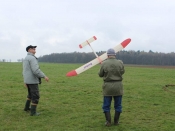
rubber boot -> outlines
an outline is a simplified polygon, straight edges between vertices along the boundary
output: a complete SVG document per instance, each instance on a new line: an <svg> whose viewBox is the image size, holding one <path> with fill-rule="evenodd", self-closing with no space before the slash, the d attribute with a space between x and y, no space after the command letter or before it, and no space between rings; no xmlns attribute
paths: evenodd
<svg viewBox="0 0 175 131"><path fill-rule="evenodd" d="M27 112L30 111L30 104L31 100L26 100L26 102L24 110L25 111Z"/></svg>
<svg viewBox="0 0 175 131"><path fill-rule="evenodd" d="M105 126L111 126L111 116L110 112L105 112L105 117L106 119Z"/></svg>
<svg viewBox="0 0 175 131"><path fill-rule="evenodd" d="M31 114L29 115L34 116L39 116L41 114L36 112L37 105L31 105Z"/></svg>
<svg viewBox="0 0 175 131"><path fill-rule="evenodd" d="M115 110L114 121L114 125L118 125L119 123L120 112L116 112Z"/></svg>

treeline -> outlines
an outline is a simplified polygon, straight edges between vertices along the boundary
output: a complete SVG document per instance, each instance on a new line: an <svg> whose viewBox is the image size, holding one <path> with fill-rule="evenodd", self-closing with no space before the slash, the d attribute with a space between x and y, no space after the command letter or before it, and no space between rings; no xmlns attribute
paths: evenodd
<svg viewBox="0 0 175 131"><path fill-rule="evenodd" d="M125 63L123 64L129 64L146 65L166 65L175 66L175 54L174 52L170 53L162 53L154 52L150 50L149 52L139 51L123 51L125 50L121 51L116 54L116 58L121 60ZM93 52L87 53L73 52L71 53L54 53L47 55L42 56L38 58L40 62L61 63L86 63L94 59L95 57L94 53ZM102 52L96 52L98 56L106 52L104 51L100 51Z"/></svg>

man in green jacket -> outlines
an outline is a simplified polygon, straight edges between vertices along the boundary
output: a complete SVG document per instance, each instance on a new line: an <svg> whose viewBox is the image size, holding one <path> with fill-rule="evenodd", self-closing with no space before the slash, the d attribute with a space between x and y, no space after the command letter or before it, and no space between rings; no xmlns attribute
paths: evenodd
<svg viewBox="0 0 175 131"><path fill-rule="evenodd" d="M114 50L115 49L110 49L107 51L108 59L103 62L99 71L99 76L102 77L104 82L102 87L103 89L103 96L104 96L103 100L103 104L102 108L105 115L106 120L105 124L106 126L110 126L111 124L111 118L110 109L112 98L113 96L114 102L115 113L114 118L114 125L118 125L119 124L119 120L120 114L122 111L122 99L123 91L122 76L124 73L125 72L123 63L121 60L117 60L116 58L116 54Z"/></svg>
<svg viewBox="0 0 175 131"><path fill-rule="evenodd" d="M32 113L29 115L33 116L37 116L40 114L36 112L36 108L38 104L40 96L39 93L39 89L38 84L41 84L41 78L44 78L48 83L49 79L42 71L41 71L39 67L37 58L35 57L36 49L37 46L33 46L31 45L27 47L26 50L28 52L26 57L25 58L23 62L23 72L24 84L25 86L28 90L27 100L25 106L24 111L29 111ZM31 109L30 106L30 102L31 104Z"/></svg>

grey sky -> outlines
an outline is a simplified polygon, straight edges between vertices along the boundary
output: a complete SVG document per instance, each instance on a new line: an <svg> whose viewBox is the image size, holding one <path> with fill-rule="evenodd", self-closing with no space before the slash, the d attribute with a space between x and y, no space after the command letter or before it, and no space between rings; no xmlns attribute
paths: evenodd
<svg viewBox="0 0 175 131"><path fill-rule="evenodd" d="M0 60L5 59L15 61L26 56L25 48L29 45L38 45L36 56L38 57L44 55L53 53L72 52L76 51L79 52L91 52L91 49L87 46L81 49L80 49L78 45L93 36L97 37L96 41L92 43L92 46L95 51L104 51L115 46L127 38L131 38L131 43L127 46L125 50L141 50L147 51L151 50L155 52L166 52L164 53L174 52L175 42L174 43L175 29L175 0L125 0L83 0L0 0Z"/></svg>

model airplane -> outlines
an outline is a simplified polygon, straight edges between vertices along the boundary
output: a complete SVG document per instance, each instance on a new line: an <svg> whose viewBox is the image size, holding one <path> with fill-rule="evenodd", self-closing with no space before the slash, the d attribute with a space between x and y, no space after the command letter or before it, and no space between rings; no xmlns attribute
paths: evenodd
<svg viewBox="0 0 175 131"><path fill-rule="evenodd" d="M107 53L102 54L101 56L97 56L97 54L93 51L95 54L97 58L96 58L93 60L85 64L78 68L67 73L66 76L69 77L75 76L87 70L100 63L106 59L107 59ZM115 51L116 52L117 52L123 49L130 43L131 39L129 38L125 40L121 43L113 48ZM94 42L92 41L96 40L96 37L94 37L90 39L85 42L84 42L78 46L81 48L89 44L90 46L90 42Z"/></svg>

